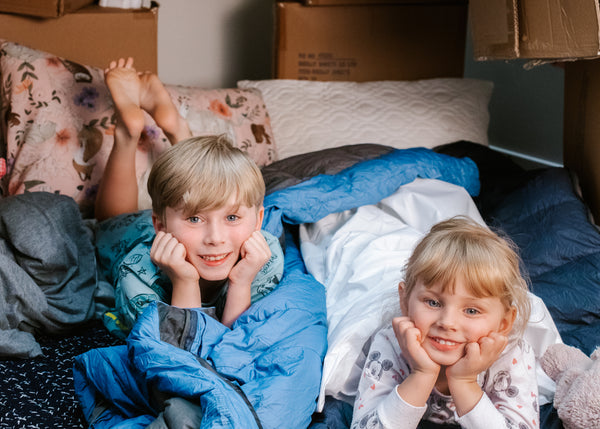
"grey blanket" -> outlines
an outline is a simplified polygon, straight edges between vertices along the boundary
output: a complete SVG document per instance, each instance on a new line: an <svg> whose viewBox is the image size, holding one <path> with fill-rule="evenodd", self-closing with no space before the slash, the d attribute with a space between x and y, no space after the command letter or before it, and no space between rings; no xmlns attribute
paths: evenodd
<svg viewBox="0 0 600 429"><path fill-rule="evenodd" d="M83 223L76 203L70 197L42 192L34 192L0 199L0 357L33 357L41 355L42 351L33 334L39 332L62 334L69 332L75 326L95 316L95 297L98 287L95 252L90 231Z"/></svg>

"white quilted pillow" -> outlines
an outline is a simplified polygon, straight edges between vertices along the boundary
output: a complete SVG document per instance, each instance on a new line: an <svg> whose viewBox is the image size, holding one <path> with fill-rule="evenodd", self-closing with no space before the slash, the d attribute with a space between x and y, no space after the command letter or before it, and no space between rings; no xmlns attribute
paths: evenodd
<svg viewBox="0 0 600 429"><path fill-rule="evenodd" d="M361 143L377 143L399 148L417 147L421 146L430 148L441 144L464 140L487 145L489 117L488 106L493 87L491 82L473 79L449 78L437 78L416 81L330 82L279 79L254 81L246 80L237 82L238 88L256 88L261 91L270 117L274 140L277 146L279 159L316 150Z"/></svg>

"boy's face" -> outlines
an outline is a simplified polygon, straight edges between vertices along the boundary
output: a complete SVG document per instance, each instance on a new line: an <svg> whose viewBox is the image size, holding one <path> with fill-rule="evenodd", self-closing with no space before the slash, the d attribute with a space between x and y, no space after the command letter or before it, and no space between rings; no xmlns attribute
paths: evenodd
<svg viewBox="0 0 600 429"><path fill-rule="evenodd" d="M407 299L402 300L401 304L403 313L411 319L416 327L420 330L422 338L422 346L433 361L442 366L451 366L465 355L465 346L471 342L475 342L495 331L507 336L512 327L515 314L513 310L507 311L499 298L495 297L477 297L471 294L465 286L463 281L457 280L455 289L453 293L437 284L428 288L419 280ZM403 284L399 286L401 297Z"/></svg>
<svg viewBox="0 0 600 429"><path fill-rule="evenodd" d="M228 204L222 208L202 211L192 216L186 216L183 210L166 207L164 222L155 218L155 230L171 233L186 249L186 258L198 271L200 278L209 281L217 281L227 279L230 272L239 259L242 246L252 233L261 228L265 208L238 206L233 197Z"/></svg>

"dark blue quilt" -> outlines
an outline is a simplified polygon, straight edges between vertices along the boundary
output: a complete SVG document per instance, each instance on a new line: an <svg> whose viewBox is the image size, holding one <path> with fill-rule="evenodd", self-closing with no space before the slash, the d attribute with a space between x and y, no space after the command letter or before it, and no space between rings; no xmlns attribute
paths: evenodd
<svg viewBox="0 0 600 429"><path fill-rule="evenodd" d="M596 226L590 222L587 207L575 192L568 171L561 168L547 168L532 178L523 186L509 194L496 209L489 214L492 225L501 228L518 245L526 274L530 280L533 293L542 298L548 308L565 343L579 348L589 355L600 343L600 234Z"/></svg>

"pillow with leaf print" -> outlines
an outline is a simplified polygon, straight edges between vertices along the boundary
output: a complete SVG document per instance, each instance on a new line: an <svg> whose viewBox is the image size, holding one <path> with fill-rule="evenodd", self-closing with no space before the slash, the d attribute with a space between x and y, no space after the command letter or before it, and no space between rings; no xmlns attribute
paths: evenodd
<svg viewBox="0 0 600 429"><path fill-rule="evenodd" d="M98 185L113 144L115 116L111 97L105 84L103 70L83 65L8 41L0 40L0 119L0 185L0 196L37 191L43 191L68 195L78 202L84 217L91 217ZM225 133L261 167L278 159L269 118L259 90L213 89L165 85L181 114L187 120L193 135ZM146 115L146 127L138 145L136 156L136 174L138 178L140 208L149 208L149 201L145 184L152 163L169 145L168 140L149 115Z"/></svg>

